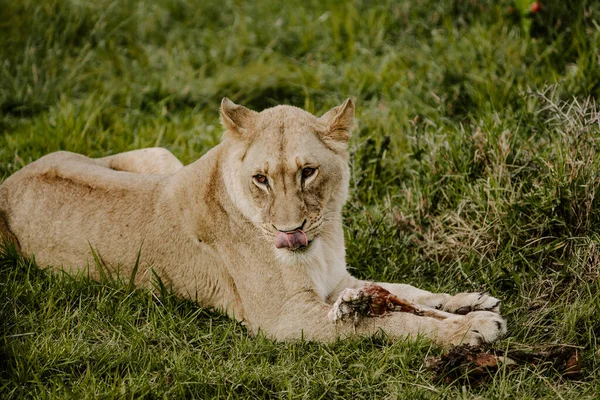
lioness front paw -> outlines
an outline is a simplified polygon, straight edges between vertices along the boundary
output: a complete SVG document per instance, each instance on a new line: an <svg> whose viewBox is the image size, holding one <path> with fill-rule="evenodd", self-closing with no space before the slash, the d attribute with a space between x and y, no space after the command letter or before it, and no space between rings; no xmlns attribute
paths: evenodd
<svg viewBox="0 0 600 400"><path fill-rule="evenodd" d="M355 289L347 288L341 292L336 301L328 313L329 320L335 323L339 321L351 319L356 322L360 319L361 315L366 313L366 310L359 309L365 307L364 304L365 293L359 289ZM366 306L368 309L368 304Z"/></svg>
<svg viewBox="0 0 600 400"><path fill-rule="evenodd" d="M447 301L443 308L444 311L456 314L465 315L473 311L489 311L495 313L499 313L500 311L501 300L491 296L484 292L474 293L460 293L453 296Z"/></svg>
<svg viewBox="0 0 600 400"><path fill-rule="evenodd" d="M506 322L501 316L496 313L487 311L475 311L463 316L456 316L446 319L445 323L450 324L450 331L448 337L441 337L442 341L452 345L469 344L475 346L479 346L486 343L492 343L503 337L507 333Z"/></svg>
<svg viewBox="0 0 600 400"><path fill-rule="evenodd" d="M341 292L328 314L329 319L334 323L340 320L348 319L352 318L356 324L362 317L368 317L381 316L393 311L409 312L419 316L425 313L412 303L407 300L398 297L379 285L373 284L367 284L360 289L346 289Z"/></svg>

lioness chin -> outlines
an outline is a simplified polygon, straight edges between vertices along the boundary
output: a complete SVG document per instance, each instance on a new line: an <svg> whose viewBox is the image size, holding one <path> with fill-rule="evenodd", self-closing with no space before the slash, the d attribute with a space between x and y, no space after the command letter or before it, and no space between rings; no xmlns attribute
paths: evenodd
<svg viewBox="0 0 600 400"><path fill-rule="evenodd" d="M261 332L277 340L305 339L325 342L355 335L370 335L382 331L394 338L423 335L441 344L494 342L506 332L505 320L498 314L500 301L483 293L435 294L403 284L378 283L394 295L413 303L423 316L399 311L355 321L345 317L351 303L360 297L366 283L351 276L346 270L341 211L348 195L349 175L347 146L354 117L354 104L350 99L319 117L292 106L277 106L258 113L224 99L221 105L221 120L226 132L221 143L198 160L185 167L169 152L159 148L143 149L94 160L68 151L48 154L12 175L0 187L0 231L17 243L24 256L34 256L39 265L86 272L100 277L91 249L95 250L105 266L119 268L121 275L130 273L141 247L137 284L148 282L154 270L178 294L198 301L202 306L219 309L246 325L251 333Z"/></svg>

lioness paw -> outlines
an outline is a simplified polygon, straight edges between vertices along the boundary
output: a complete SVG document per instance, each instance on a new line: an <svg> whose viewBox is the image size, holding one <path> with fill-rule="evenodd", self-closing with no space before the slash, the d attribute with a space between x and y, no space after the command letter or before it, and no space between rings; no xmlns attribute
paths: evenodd
<svg viewBox="0 0 600 400"><path fill-rule="evenodd" d="M501 302L500 300L483 292L476 293L460 293L453 296L447 301L443 308L443 310L451 313L463 315L467 314L473 311L488 311L499 314Z"/></svg>
<svg viewBox="0 0 600 400"><path fill-rule="evenodd" d="M355 322L361 317L361 310L357 309L364 303L365 294L362 290L347 288L341 292L336 301L328 313L329 320L335 323L339 321L351 319Z"/></svg>
<svg viewBox="0 0 600 400"><path fill-rule="evenodd" d="M334 323L340 320L348 319L352 318L356 324L363 317L381 316L393 311L409 312L418 315L424 315L425 313L412 303L407 300L397 297L384 288L376 284L367 284L360 289L352 289L348 288L341 292L328 314L329 319Z"/></svg>
<svg viewBox="0 0 600 400"><path fill-rule="evenodd" d="M468 344L476 346L497 341L507 333L506 322L501 316L496 313L487 311L475 311L463 316L457 316L449 318L444 322L451 324L453 332L448 332L449 334L446 338L442 338L442 341L453 345Z"/></svg>

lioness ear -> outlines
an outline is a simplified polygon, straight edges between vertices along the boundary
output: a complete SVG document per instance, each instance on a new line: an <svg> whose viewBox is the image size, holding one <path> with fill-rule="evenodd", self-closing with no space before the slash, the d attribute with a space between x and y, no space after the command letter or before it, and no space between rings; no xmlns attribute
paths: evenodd
<svg viewBox="0 0 600 400"><path fill-rule="evenodd" d="M222 99L220 110L220 117L223 127L231 132L241 135L245 135L249 127L251 126L253 117L258 113L247 108L234 103L226 97Z"/></svg>
<svg viewBox="0 0 600 400"><path fill-rule="evenodd" d="M325 124L327 128L323 135L328 138L346 142L350 139L350 133L353 125L355 108L352 99L348 98L343 104L332 109L325 113L320 119Z"/></svg>

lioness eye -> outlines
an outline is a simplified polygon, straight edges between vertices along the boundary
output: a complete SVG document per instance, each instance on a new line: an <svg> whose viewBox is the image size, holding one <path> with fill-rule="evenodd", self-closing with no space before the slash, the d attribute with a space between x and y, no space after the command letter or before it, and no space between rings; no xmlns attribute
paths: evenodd
<svg viewBox="0 0 600 400"><path fill-rule="evenodd" d="M265 184L267 183L267 179L266 176L258 174L254 176L255 181L261 184Z"/></svg>
<svg viewBox="0 0 600 400"><path fill-rule="evenodd" d="M307 167L302 170L302 176L303 178L307 178L311 176L315 173L316 169L315 168L311 168Z"/></svg>

